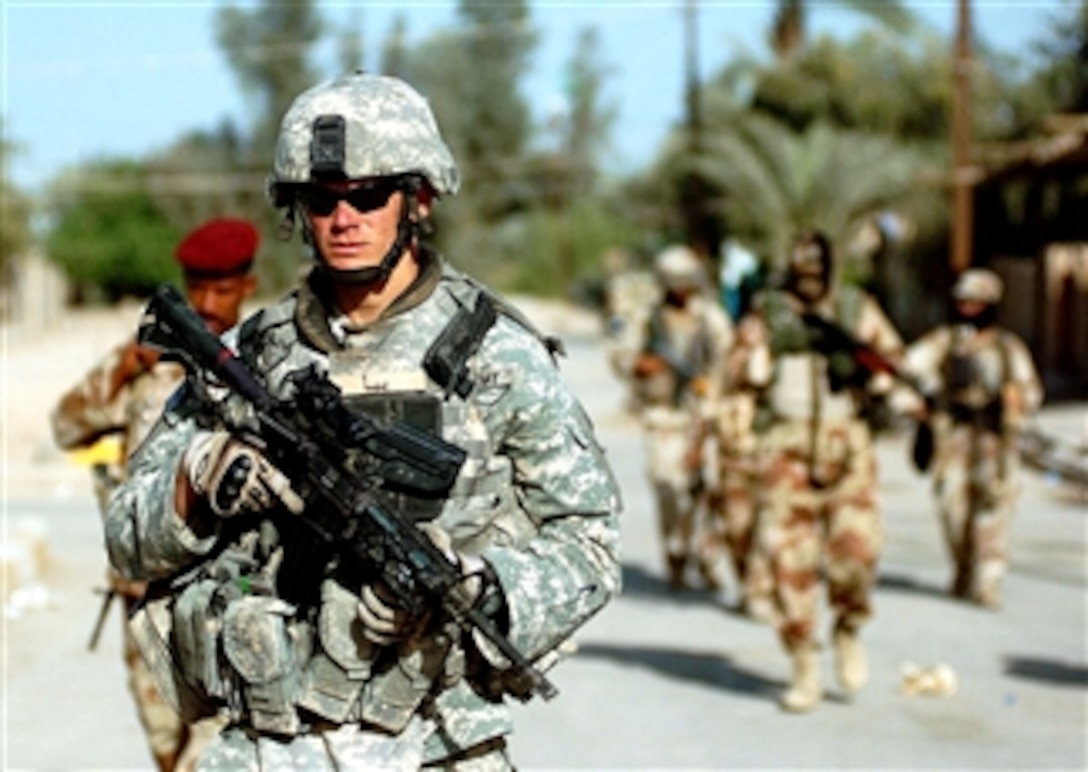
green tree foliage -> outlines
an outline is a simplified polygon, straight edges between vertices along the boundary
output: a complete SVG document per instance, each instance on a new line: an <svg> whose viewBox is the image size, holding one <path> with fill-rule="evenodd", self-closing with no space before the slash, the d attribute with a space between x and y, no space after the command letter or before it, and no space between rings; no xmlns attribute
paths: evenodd
<svg viewBox="0 0 1088 772"><path fill-rule="evenodd" d="M3 172L0 178L0 235L0 289L9 286L15 259L27 249L30 244L30 229L31 203L29 198L14 186L9 177L9 164L12 153L16 152L16 148L7 139L5 134L0 130L0 166ZM0 129L4 128L0 122Z"/></svg>
<svg viewBox="0 0 1088 772"><path fill-rule="evenodd" d="M771 48L780 60L787 59L801 51L806 46L807 22L810 5L806 0L777 0L769 37ZM901 34L909 33L916 25L914 14L899 0L839 0L834 3L824 3L825 6L833 4L868 16L882 24L885 28Z"/></svg>
<svg viewBox="0 0 1088 772"><path fill-rule="evenodd" d="M273 237L279 226L279 215L270 205L265 193L267 170L271 164L271 158L265 160L263 166L249 167L242 162L245 141L229 121L214 132L190 132L166 150L152 156L146 163L146 185L157 206L181 232L187 232L209 219L224 216L245 218L254 223L264 236L254 268L262 292L276 294L289 285L296 275L299 261L299 250L296 244L287 244Z"/></svg>
<svg viewBox="0 0 1088 772"><path fill-rule="evenodd" d="M751 109L774 116L797 130L817 121L828 121L843 128L885 134L907 142L948 142L953 90L951 51L948 42L934 35L921 35L912 40L894 41L871 30L843 43L827 36L819 39L790 60L765 67L747 60L731 63L709 88L733 90L740 77L752 82ZM1018 85L1011 63L983 52L978 55L971 85L976 135L982 140L1007 136L1039 110L1026 103L1009 102Z"/></svg>
<svg viewBox="0 0 1088 772"><path fill-rule="evenodd" d="M409 53L407 43L407 21L402 13L396 15L382 46L380 70L385 74L405 79L411 79L411 72L409 68Z"/></svg>
<svg viewBox="0 0 1088 772"><path fill-rule="evenodd" d="M254 124L249 128L249 148L246 159L257 167L266 168L273 154L280 121L293 99L303 90L315 84L319 77L317 69L312 62L312 50L325 29L314 0L294 0L286 3L279 0L261 0L249 11L229 4L219 10L216 21L217 41L238 80L244 94L253 104Z"/></svg>
<svg viewBox="0 0 1088 772"><path fill-rule="evenodd" d="M604 103L604 88L613 69L601 60L599 33L593 28L584 28L579 32L574 55L566 67L565 93L568 106L561 130L561 149L568 160L571 170L571 188L577 196L592 193L597 180L602 156L608 149L617 113L616 105Z"/></svg>
<svg viewBox="0 0 1088 772"><path fill-rule="evenodd" d="M1088 0L1073 4L1065 13L1053 16L1049 32L1032 47L1043 63L1031 85L1044 93L1053 96L1055 112L1088 113Z"/></svg>
<svg viewBox="0 0 1088 772"><path fill-rule="evenodd" d="M168 217L147 192L146 172L142 164L128 160L104 160L88 164L72 175L58 181L54 197L56 223L47 240L47 252L74 283L78 293L89 299L99 298L111 302L128 295L141 297L149 295L159 283L178 280L179 272L173 257L174 250L183 232L171 224Z"/></svg>
<svg viewBox="0 0 1088 772"><path fill-rule="evenodd" d="M460 165L468 186L460 201L471 205L477 219L488 223L525 208L532 193L525 183L522 163L532 132L531 112L519 85L527 72L537 37L531 24L528 4L522 0L495 3L490 0L460 0L458 7L459 26L422 46L413 71L419 85L431 98L444 133Z"/></svg>
<svg viewBox="0 0 1088 772"><path fill-rule="evenodd" d="M918 182L919 156L886 137L838 129L825 122L815 123L800 133L762 115L734 115L710 133L703 171L725 193L724 208L729 231L768 261L783 255L791 237L801 228L816 227L827 233L839 244L844 244L880 212L900 206Z"/></svg>
<svg viewBox="0 0 1088 772"><path fill-rule="evenodd" d="M337 57L339 68L339 73L349 73L364 69L366 58L365 38L363 28L363 19L361 11L357 8L352 10L347 26L337 35Z"/></svg>

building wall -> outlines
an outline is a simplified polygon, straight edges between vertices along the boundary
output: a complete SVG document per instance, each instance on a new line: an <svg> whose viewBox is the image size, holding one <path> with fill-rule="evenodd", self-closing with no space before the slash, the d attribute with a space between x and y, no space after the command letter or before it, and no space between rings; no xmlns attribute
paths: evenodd
<svg viewBox="0 0 1088 772"><path fill-rule="evenodd" d="M1000 322L1019 335L1028 343L1045 383L1049 400L1088 399L1088 242L1048 244L1037 261L1007 256L994 259L991 264L1005 282L1006 290L1000 309Z"/></svg>

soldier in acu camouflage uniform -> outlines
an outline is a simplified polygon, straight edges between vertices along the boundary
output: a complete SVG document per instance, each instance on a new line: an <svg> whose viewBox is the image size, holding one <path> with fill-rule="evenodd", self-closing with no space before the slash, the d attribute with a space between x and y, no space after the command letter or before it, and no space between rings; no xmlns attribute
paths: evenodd
<svg viewBox="0 0 1088 772"><path fill-rule="evenodd" d="M793 661L793 680L781 700L783 709L800 712L814 709L822 698L816 629L821 576L826 577L829 608L834 617L833 640L840 686L849 695L867 682L867 662L857 634L872 612L871 597L884 533L877 506L877 473L868 424L860 417L872 393L891 391L891 380L869 377L847 350L833 350L820 335L817 321L831 322L888 357L901 353L901 339L874 300L858 289L834 283L831 244L821 233L801 233L791 248L784 288L764 292L757 298L752 315L741 323L747 357L737 382L757 394L758 463L760 479L759 552L769 560L773 577L777 634Z"/></svg>
<svg viewBox="0 0 1088 772"><path fill-rule="evenodd" d="M109 496L125 477L124 460L150 432L170 394L180 385L184 372L179 364L159 360L158 353L131 340L115 348L78 383L63 395L50 416L55 442L65 450L90 447L103 437L119 434L122 457L95 470L96 495L104 515ZM246 221L225 218L213 220L194 230L179 244L174 254L181 267L188 301L213 332L220 334L237 324L243 302L255 290L256 280L250 271L259 243L258 231ZM160 696L126 626L123 642L125 663L129 673L129 684L153 755L160 769L191 768L197 756L218 729L216 721L204 721L188 727L173 708ZM109 571L109 601L119 595L129 613L144 595L146 582L125 580L116 571Z"/></svg>
<svg viewBox="0 0 1088 772"><path fill-rule="evenodd" d="M585 411L564 384L552 358L558 342L538 335L514 309L448 264L422 240L434 200L459 188L459 174L425 99L399 79L358 73L318 85L298 96L283 119L269 193L289 224L298 221L316 264L296 289L242 324L235 345L275 399L292 399L290 375L313 365L339 385L348 410L422 415L443 438L468 452L452 492L421 526L463 574L463 590L528 659L545 668L562 644L619 590L618 491ZM228 712L231 722L201 758L201 769L509 769L504 737L513 730L506 698L518 687L505 658L480 636L464 634L440 613L413 619L391 602L387 588L340 566L323 550L299 556L294 521L303 505L267 457L221 428L196 382L190 381L133 461L131 478L111 501L106 537L115 566L130 579L175 578L164 597L134 619L167 688L187 713ZM428 349L466 314L488 320L460 351L467 378L454 383L429 366Z"/></svg>
<svg viewBox="0 0 1088 772"><path fill-rule="evenodd" d="M931 400L932 411L917 404L919 418L930 420L935 439L934 488L945 539L955 569L951 593L997 609L1001 603L1001 584L1008 561L1009 526L1019 486L1016 433L1043 402L1043 390L1031 356L1022 340L996 323L996 313L1003 289L1000 278L988 269L965 270L953 288L956 320L926 334L907 349L907 365Z"/></svg>

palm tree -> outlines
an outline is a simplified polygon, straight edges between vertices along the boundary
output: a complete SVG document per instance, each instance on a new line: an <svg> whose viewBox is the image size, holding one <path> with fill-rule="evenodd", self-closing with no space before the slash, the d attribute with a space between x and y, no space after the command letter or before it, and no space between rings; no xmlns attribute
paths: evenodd
<svg viewBox="0 0 1088 772"><path fill-rule="evenodd" d="M773 51L779 59L787 59L804 46L806 34L806 24L809 7L805 0L778 0L770 34L770 40ZM899 0L838 0L838 4L848 9L863 13L879 22L891 30L900 33L908 33L915 24L914 14Z"/></svg>
<svg viewBox="0 0 1088 772"><path fill-rule="evenodd" d="M699 160L699 171L725 195L719 202L730 230L758 254L771 261L783 254L792 236L803 227L820 228L842 246L876 216L903 203L917 187L921 167L918 153L888 138L835 128L821 120L799 133L764 115L737 112L709 132L704 155Z"/></svg>

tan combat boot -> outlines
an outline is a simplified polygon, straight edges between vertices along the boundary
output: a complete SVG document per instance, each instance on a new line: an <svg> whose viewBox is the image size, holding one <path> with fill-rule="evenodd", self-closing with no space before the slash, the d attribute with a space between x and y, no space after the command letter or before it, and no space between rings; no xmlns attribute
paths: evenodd
<svg viewBox="0 0 1088 772"><path fill-rule="evenodd" d="M793 679L789 688L783 695L780 701L781 707L790 712L807 712L813 710L822 699L822 690L820 679L819 665L815 648L811 644L797 648L791 652L793 668Z"/></svg>
<svg viewBox="0 0 1088 772"><path fill-rule="evenodd" d="M833 641L838 680L841 687L848 696L854 694L864 687L868 680L869 673L866 653L857 636L857 631L847 628L839 628L834 631Z"/></svg>

